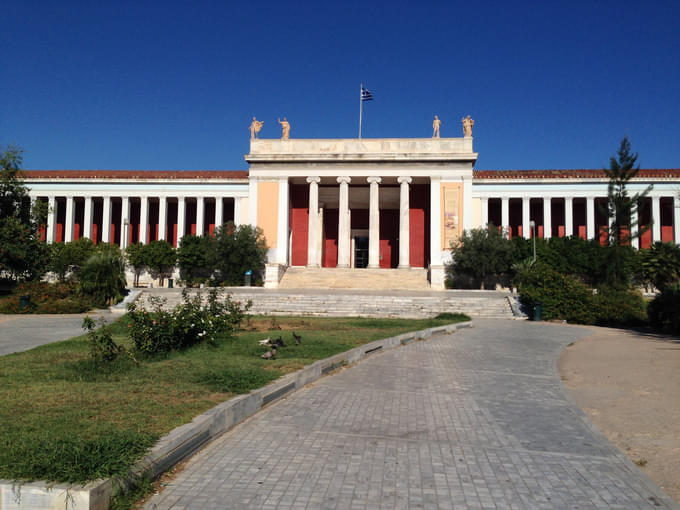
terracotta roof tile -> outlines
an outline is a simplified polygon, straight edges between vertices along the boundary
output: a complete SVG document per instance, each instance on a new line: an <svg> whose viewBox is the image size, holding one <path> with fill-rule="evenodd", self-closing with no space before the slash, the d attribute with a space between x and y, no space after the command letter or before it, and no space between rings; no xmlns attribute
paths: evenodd
<svg viewBox="0 0 680 510"><path fill-rule="evenodd" d="M24 179L138 179L142 180L153 179L171 180L176 179L248 179L248 171L206 170L170 171L160 170L148 171L130 170L23 170Z"/></svg>
<svg viewBox="0 0 680 510"><path fill-rule="evenodd" d="M473 179L495 179L499 180L510 179L600 179L607 178L603 170L599 169L566 169L562 170L552 169L545 169L541 170L473 170ZM671 178L680 179L680 169L640 169L637 178Z"/></svg>

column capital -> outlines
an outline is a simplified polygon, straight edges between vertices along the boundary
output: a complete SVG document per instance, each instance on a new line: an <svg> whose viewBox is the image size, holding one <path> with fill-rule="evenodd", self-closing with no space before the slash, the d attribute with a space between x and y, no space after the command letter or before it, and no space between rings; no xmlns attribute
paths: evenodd
<svg viewBox="0 0 680 510"><path fill-rule="evenodd" d="M316 176L310 176L306 178L306 182L309 184L314 183L318 184L320 181L320 177Z"/></svg>
<svg viewBox="0 0 680 510"><path fill-rule="evenodd" d="M408 183L406 184L411 184L412 180L413 179L409 176L401 176L399 177L398 177L397 181L399 184Z"/></svg>
<svg viewBox="0 0 680 510"><path fill-rule="evenodd" d="M343 183L348 184L351 182L351 177L347 176L340 176L336 179L338 183L343 184Z"/></svg>
<svg viewBox="0 0 680 510"><path fill-rule="evenodd" d="M367 178L367 182L372 184L375 183L380 184L382 180L381 177L373 176L374 177L369 177Z"/></svg>

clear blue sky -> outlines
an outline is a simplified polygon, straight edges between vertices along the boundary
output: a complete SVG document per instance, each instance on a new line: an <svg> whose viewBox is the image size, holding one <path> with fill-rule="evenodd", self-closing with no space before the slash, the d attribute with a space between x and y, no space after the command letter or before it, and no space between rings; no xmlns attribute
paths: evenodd
<svg viewBox="0 0 680 510"><path fill-rule="evenodd" d="M262 138L280 137L277 116L289 118L293 138L340 138L357 136L359 83L363 82L376 99L364 105L364 137L430 137L433 115L442 118L442 136L462 136L460 118L469 113L475 121L474 133L479 169L602 168L624 135L629 136L644 168L680 168L680 1L608 1L378 2L158 1L58 1L8 0L0 12L0 144L16 143L26 149L24 169L246 169L243 155L248 152L248 126L253 115L265 122Z"/></svg>

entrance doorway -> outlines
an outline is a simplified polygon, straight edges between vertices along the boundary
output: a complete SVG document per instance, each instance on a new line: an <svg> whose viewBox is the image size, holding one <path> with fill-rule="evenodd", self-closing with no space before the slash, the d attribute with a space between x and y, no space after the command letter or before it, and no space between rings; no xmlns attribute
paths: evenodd
<svg viewBox="0 0 680 510"><path fill-rule="evenodd" d="M358 236L354 238L354 254L355 268L366 268L368 265L368 250L369 242L368 237Z"/></svg>

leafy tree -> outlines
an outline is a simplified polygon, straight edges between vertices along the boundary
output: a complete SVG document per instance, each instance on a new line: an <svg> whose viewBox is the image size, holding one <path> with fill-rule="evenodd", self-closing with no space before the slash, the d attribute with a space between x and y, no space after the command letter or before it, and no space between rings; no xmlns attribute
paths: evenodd
<svg viewBox="0 0 680 510"><path fill-rule="evenodd" d="M495 226L491 225L487 228L482 228L465 231L459 243L451 247L453 261L446 270L451 274L462 274L471 276L480 281L480 288L485 289L485 280L487 276L496 275L507 272L512 261L513 248L505 233L501 233Z"/></svg>
<svg viewBox="0 0 680 510"><path fill-rule="evenodd" d="M55 273L60 281L65 281L69 272L74 275L78 273L87 261L96 252L96 246L89 238L81 238L75 241L63 243L55 243L50 246L50 257L49 270Z"/></svg>
<svg viewBox="0 0 680 510"><path fill-rule="evenodd" d="M16 281L22 279L32 280L40 278L45 272L49 258L49 251L47 245L39 240L38 237L28 224L20 222L16 217L0 218L0 273L7 276Z"/></svg>
<svg viewBox="0 0 680 510"><path fill-rule="evenodd" d="M46 213L45 206L39 202L32 213L28 190L21 180L21 165L23 158L23 151L15 146L10 146L0 153L0 274L8 276L13 280L38 278L44 274L47 264L47 250L45 244L39 240L38 229L40 222L44 220Z"/></svg>
<svg viewBox="0 0 680 510"><path fill-rule="evenodd" d="M134 278L133 285L138 287L139 281L139 277L144 268L147 266L145 255L144 245L140 243L133 243L125 248L125 256L129 265L132 266L134 273Z"/></svg>
<svg viewBox="0 0 680 510"><path fill-rule="evenodd" d="M624 137L615 156L610 157L610 168L603 170L609 179L608 192L608 207L607 212L609 219L608 239L611 249L608 253L608 260L606 278L609 284L617 286L627 285L630 277L631 251L627 249L633 236L632 231L637 230L637 236L643 235L638 220L632 221L633 217L639 217L638 213L640 201L652 190L651 184L642 192L629 196L626 185L638 174L640 167L636 164L639 154L631 152L631 145L627 137Z"/></svg>
<svg viewBox="0 0 680 510"><path fill-rule="evenodd" d="M164 283L164 278L172 273L177 261L177 253L169 242L162 240L157 240L150 243L144 247L144 259L146 264L149 268L153 276L159 278L161 287Z"/></svg>
<svg viewBox="0 0 680 510"><path fill-rule="evenodd" d="M213 238L209 236L198 236L188 235L181 239L177 252L177 259L180 270L180 278L189 284L199 283L208 280L212 272L212 265L211 258Z"/></svg>
<svg viewBox="0 0 680 510"><path fill-rule="evenodd" d="M673 243L668 243L656 242L648 249L640 251L640 267L643 279L662 291L668 287L672 286L680 281L680 246Z"/></svg>
<svg viewBox="0 0 680 510"><path fill-rule="evenodd" d="M249 225L236 226L232 221L215 229L212 257L212 262L215 269L214 277L217 284L236 285L243 285L245 271L253 270L254 279L258 279L257 275L263 271L267 249L266 241L260 228L255 228Z"/></svg>

